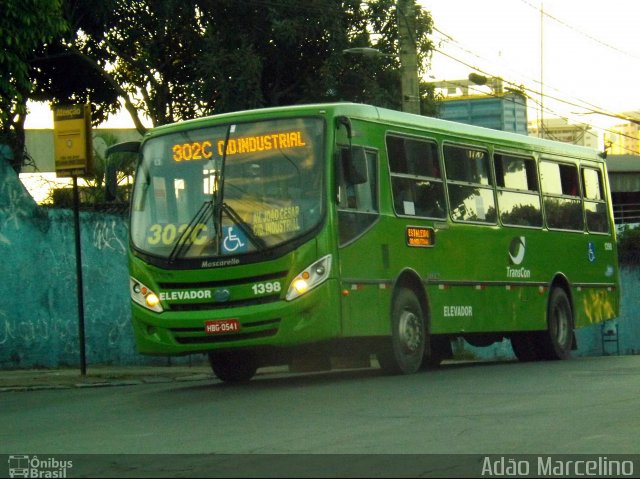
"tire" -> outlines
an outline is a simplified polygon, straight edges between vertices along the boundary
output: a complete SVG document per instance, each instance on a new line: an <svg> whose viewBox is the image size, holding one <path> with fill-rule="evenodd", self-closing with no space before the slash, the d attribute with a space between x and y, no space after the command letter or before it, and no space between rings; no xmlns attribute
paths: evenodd
<svg viewBox="0 0 640 479"><path fill-rule="evenodd" d="M547 330L542 334L540 343L542 355L544 359L557 360L564 360L570 357L573 344L573 333L574 325L572 307L568 296L564 289L557 287L552 290L549 300L547 312Z"/></svg>
<svg viewBox="0 0 640 479"><path fill-rule="evenodd" d="M391 337L378 354L378 360L383 370L389 374L413 374L419 370L424 359L426 343L426 330L423 310L418 299L412 290L401 288L394 297L391 315Z"/></svg>
<svg viewBox="0 0 640 479"><path fill-rule="evenodd" d="M217 354L209 353L209 362L213 372L221 381L233 383L248 382L255 374L258 367L256 362L250 355L236 354Z"/></svg>

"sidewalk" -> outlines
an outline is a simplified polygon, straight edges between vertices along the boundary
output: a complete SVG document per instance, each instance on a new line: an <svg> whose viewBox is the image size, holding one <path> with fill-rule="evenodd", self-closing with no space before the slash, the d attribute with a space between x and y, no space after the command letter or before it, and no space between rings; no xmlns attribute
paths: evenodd
<svg viewBox="0 0 640 479"><path fill-rule="evenodd" d="M81 375L80 368L0 370L0 392L21 391L47 389L120 386L177 381L212 381L216 380L209 366L204 365L180 366L95 366L87 365L86 376Z"/></svg>

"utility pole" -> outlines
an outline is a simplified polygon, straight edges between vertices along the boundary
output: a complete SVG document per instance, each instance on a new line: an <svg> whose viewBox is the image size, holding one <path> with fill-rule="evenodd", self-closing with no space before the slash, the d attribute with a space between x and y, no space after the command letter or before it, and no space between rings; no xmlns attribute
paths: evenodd
<svg viewBox="0 0 640 479"><path fill-rule="evenodd" d="M397 0L397 19L399 39L399 50L401 74L402 111L418 114L420 114L420 105L418 71L417 56L416 33L415 0Z"/></svg>

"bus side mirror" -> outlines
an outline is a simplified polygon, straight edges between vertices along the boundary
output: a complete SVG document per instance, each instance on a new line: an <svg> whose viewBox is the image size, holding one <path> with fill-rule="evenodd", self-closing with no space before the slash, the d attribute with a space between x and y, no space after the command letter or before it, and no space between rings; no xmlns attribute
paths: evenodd
<svg viewBox="0 0 640 479"><path fill-rule="evenodd" d="M350 140L352 137L352 126L351 121L348 117L344 116L340 116L338 117L337 118L337 127L343 126L346 129L347 133L347 138Z"/></svg>
<svg viewBox="0 0 640 479"><path fill-rule="evenodd" d="M364 147L354 146L349 150L345 150L345 156L343 159L344 176L347 183L353 185L363 184L368 182L368 170L366 157L366 153Z"/></svg>
<svg viewBox="0 0 640 479"><path fill-rule="evenodd" d="M117 184L117 169L113 155L119 153L123 153L138 154L140 150L141 141L130 141L128 142L118 143L107 148L105 155L107 162L105 174L105 200L110 202L116 200Z"/></svg>

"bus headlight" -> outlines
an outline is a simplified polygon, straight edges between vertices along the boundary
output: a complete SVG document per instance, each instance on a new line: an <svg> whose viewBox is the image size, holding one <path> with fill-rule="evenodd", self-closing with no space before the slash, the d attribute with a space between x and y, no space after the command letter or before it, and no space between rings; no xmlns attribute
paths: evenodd
<svg viewBox="0 0 640 479"><path fill-rule="evenodd" d="M312 264L294 278L290 285L285 300L290 301L304 294L324 282L329 276L331 268L332 259L332 255L327 255Z"/></svg>
<svg viewBox="0 0 640 479"><path fill-rule="evenodd" d="M130 278L130 291L131 299L138 304L146 308L155 312L163 312L159 297L151 290L143 284L131 277Z"/></svg>

